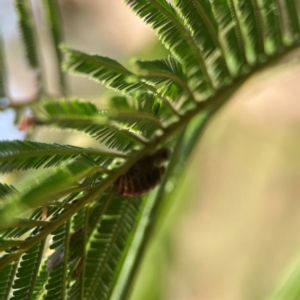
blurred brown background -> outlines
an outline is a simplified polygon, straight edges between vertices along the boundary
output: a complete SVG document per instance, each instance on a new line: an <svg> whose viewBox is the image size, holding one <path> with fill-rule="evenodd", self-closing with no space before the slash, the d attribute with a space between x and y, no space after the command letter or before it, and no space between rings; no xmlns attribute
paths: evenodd
<svg viewBox="0 0 300 300"><path fill-rule="evenodd" d="M234 98L213 120L189 161L188 167L178 187L178 192L169 213L161 224L139 275L133 299L191 300L249 300L264 299L273 292L287 269L298 256L300 248L300 141L299 137L300 119L300 66L296 53L287 66L278 66L271 70L257 75L244 85ZM165 54L157 44L155 34L145 25L119 0L59 0L64 26L65 44L79 50L96 53L114 58L129 66L129 57L160 58ZM5 17L1 22L5 37L10 69L10 90L13 97L20 100L30 98L35 90L33 73L26 67L11 0L0 0L0 13ZM42 47L43 64L47 74L47 88L54 96L57 92L57 84L53 68L53 53L47 35L47 28L41 12L41 1L31 0L36 8L36 18L39 23L39 42ZM106 95L103 87L84 78L70 76L70 95L77 95L93 101L101 101ZM77 145L90 143L88 139L59 133L46 134L41 132L36 135L37 140L60 141ZM0 125L0 140L4 135L4 127ZM8 117L1 113L0 120ZM11 137L18 133L12 129Z"/></svg>

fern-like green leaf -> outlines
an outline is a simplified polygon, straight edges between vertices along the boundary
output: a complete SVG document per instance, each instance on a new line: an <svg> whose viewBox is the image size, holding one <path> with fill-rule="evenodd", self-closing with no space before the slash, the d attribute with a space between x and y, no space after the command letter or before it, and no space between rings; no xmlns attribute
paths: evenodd
<svg viewBox="0 0 300 300"><path fill-rule="evenodd" d="M206 65L216 82L217 86L220 86L229 81L230 81L230 72L227 63L225 59L224 50L218 38L218 29L215 18L212 13L211 5L209 1L189 0L176 0L175 2L176 6L180 11L193 33L193 37L206 61Z"/></svg>
<svg viewBox="0 0 300 300"><path fill-rule="evenodd" d="M134 99L130 99L125 97L120 96L112 98L110 102L111 108L114 112L111 115L110 119L118 122L121 126L125 128L129 128L135 132L141 134L148 139L153 138L155 131L159 129L164 130L164 129L159 119L160 113L159 115L160 105L156 98L153 94L141 94Z"/></svg>
<svg viewBox="0 0 300 300"><path fill-rule="evenodd" d="M41 299L42 296L45 292L45 285L47 281L49 276L49 272L46 269L46 263L43 263L39 270L38 277L37 275L36 281L32 295L32 300L36 300Z"/></svg>
<svg viewBox="0 0 300 300"><path fill-rule="evenodd" d="M66 82L65 77L61 69L61 67L63 60L63 56L62 54L59 46L62 41L62 28L60 20L58 7L57 0L45 0L43 2L46 8L48 21L51 31L52 38L54 43L55 55L56 53L57 66L56 70L57 70L59 78L60 89L62 94L66 96Z"/></svg>
<svg viewBox="0 0 300 300"><path fill-rule="evenodd" d="M50 248L56 250L62 248L64 249L64 258L56 265L51 268L48 281L45 287L47 291L47 293L44 299L47 300L66 299L66 289L67 271L67 267L69 248L70 221L68 221L63 225L55 231L53 233L53 242Z"/></svg>
<svg viewBox="0 0 300 300"><path fill-rule="evenodd" d="M252 49L249 56L249 60L254 62L266 59L265 58L265 51L264 38L263 31L264 33L262 14L259 8L257 0L238 0L238 9L240 13L239 17L243 23L243 28L247 37L247 48Z"/></svg>
<svg viewBox="0 0 300 300"><path fill-rule="evenodd" d="M35 178L30 178L26 179L20 184L19 193L10 195L0 208L0 216L1 220L0 228L6 227L17 221L11 217L16 216L30 208L45 204L46 203L59 195L63 191L74 184L79 180L86 176L91 170L92 166L81 161L75 161L59 168L51 170L41 170L35 174Z"/></svg>
<svg viewBox="0 0 300 300"><path fill-rule="evenodd" d="M85 273L86 251L87 241L90 207L86 207L76 214L73 220L73 228L74 232L70 239L70 251L69 260L74 266L72 266L72 277L75 278L74 283L68 292L68 299L73 300L79 300L83 299L84 295L84 281Z"/></svg>
<svg viewBox="0 0 300 300"><path fill-rule="evenodd" d="M145 84L139 77L128 70L116 61L109 58L96 55L89 55L75 50L65 49L68 58L65 63L65 68L69 70L73 70L73 73L88 76L92 79L102 83L108 87L123 93L132 95L137 93L153 93L159 97L173 114L177 115L178 113L169 103L169 101L160 94L153 85Z"/></svg>
<svg viewBox="0 0 300 300"><path fill-rule="evenodd" d="M100 159L104 160L108 157L114 156L112 155L114 154L99 150L88 148L82 148L69 145L40 143L32 141L2 141L0 144L0 172L5 173L17 170L25 170L29 169L57 167L64 162L82 156L83 154L96 157L100 155ZM0 187L0 198L1 196L1 185Z"/></svg>
<svg viewBox="0 0 300 300"><path fill-rule="evenodd" d="M72 70L73 73L82 75L87 76L91 79L104 84L109 88L125 93L130 93L136 91L145 92L149 89L143 83L139 81L137 77L132 73L115 60L110 58L97 55L90 55L77 51L65 48L63 49L67 56L64 66L65 70Z"/></svg>
<svg viewBox="0 0 300 300"><path fill-rule="evenodd" d="M8 300L10 295L11 289L17 268L18 264L18 262L14 262L14 263L7 265L4 269L0 270L0 299L7 300Z"/></svg>
<svg viewBox="0 0 300 300"><path fill-rule="evenodd" d="M141 144L143 145L146 141L143 137L139 135L132 130L122 129L123 125L116 122L110 122L109 117L105 111L99 112L95 105L82 101L72 100L74 101L64 101L56 102L46 101L34 108L36 116L45 124L52 124L63 129L72 130L89 135L103 143L107 146L122 151L127 151Z"/></svg>
<svg viewBox="0 0 300 300"><path fill-rule="evenodd" d="M35 283L37 277L42 256L45 244L45 240L32 248L22 256L16 275L16 278L13 285L13 295L11 300L23 300L27 299L30 300L32 295Z"/></svg>
<svg viewBox="0 0 300 300"><path fill-rule="evenodd" d="M187 77L184 70L182 66L174 57L170 56L166 59L163 59L151 61L138 61L136 62L140 69L145 79L150 82L155 84L159 84L164 83L160 88L163 95L169 99L174 102L180 100L180 96L182 96L182 93L186 93L189 100L196 102L193 93L187 83ZM170 86L175 84L177 88L177 95L172 94Z"/></svg>
<svg viewBox="0 0 300 300"><path fill-rule="evenodd" d="M208 73L205 62L205 60L199 48L194 40L190 31L184 26L182 21L170 3L164 0L126 0L125 2L147 23L151 25L153 29L157 30L157 34L163 43L180 62L186 66L190 86L194 90L205 95L214 88L213 75Z"/></svg>
<svg viewBox="0 0 300 300"><path fill-rule="evenodd" d="M283 30L282 21L283 17L281 15L279 4L277 0L264 0L260 3L262 16L265 32L265 49L268 54L274 53L276 51L281 51L282 46L283 42L282 36Z"/></svg>
<svg viewBox="0 0 300 300"><path fill-rule="evenodd" d="M11 228L6 229L2 231L1 239L2 238L18 238L23 236L24 234L29 232L35 230L35 227L31 225L33 224L28 224L28 226L22 227L14 226ZM33 211L31 215L29 216L28 220L36 221L38 220L42 220L43 218L43 208L40 207ZM62 208L58 207L49 207L47 210L47 216L50 217ZM19 219L15 219L16 225Z"/></svg>
<svg viewBox="0 0 300 300"><path fill-rule="evenodd" d="M170 80L174 81L180 85L186 86L186 81L187 79L185 73L181 64L180 64L174 57L170 56L165 59L161 59L150 61L143 61L137 60L136 63L141 70L143 75L150 81L157 84Z"/></svg>
<svg viewBox="0 0 300 300"><path fill-rule="evenodd" d="M25 47L26 47L26 52L28 60L32 68L38 68L38 59L36 43L35 38L34 25L33 16L30 5L30 1L26 0L15 0L15 3L19 17L19 24L21 31Z"/></svg>
<svg viewBox="0 0 300 300"><path fill-rule="evenodd" d="M245 43L243 38L240 24L241 22L237 14L237 10L233 0L213 0L209 2L211 2L213 14L217 24L218 30L218 38L221 45L224 45L224 54L226 58L231 71L233 74L237 74L243 66L247 64L247 60L245 50Z"/></svg>
<svg viewBox="0 0 300 300"><path fill-rule="evenodd" d="M87 255L85 277L85 299L108 299L113 291L114 285L118 277L120 271L120 267L123 263L127 247L130 245L130 240L132 237L132 231L137 220L137 217L140 213L141 200L136 198L131 200L125 198L115 197L102 219L102 220L98 227L92 235L89 248Z"/></svg>

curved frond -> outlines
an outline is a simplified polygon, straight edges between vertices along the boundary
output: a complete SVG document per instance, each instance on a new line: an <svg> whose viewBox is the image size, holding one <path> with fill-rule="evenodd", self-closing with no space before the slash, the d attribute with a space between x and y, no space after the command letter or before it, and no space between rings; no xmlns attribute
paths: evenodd
<svg viewBox="0 0 300 300"><path fill-rule="evenodd" d="M110 99L110 107L113 112L110 117L110 120L117 121L120 126L131 130L149 139L153 138L153 137L158 129L165 130L160 120L160 109L161 105L153 94L140 94L136 98L132 99L120 96L114 97Z"/></svg>
<svg viewBox="0 0 300 300"><path fill-rule="evenodd" d="M191 32L184 26L182 21L170 3L164 0L126 0L125 2L147 23L151 25L152 28L156 30L158 35L162 42L180 62L186 66L190 86L193 90L206 96L210 94L214 87L213 77L209 74L205 64L205 60L201 52L193 38Z"/></svg>
<svg viewBox="0 0 300 300"><path fill-rule="evenodd" d="M160 88L163 95L169 99L174 102L180 100L180 96L185 92L189 101L196 102L196 100L192 91L187 82L187 77L182 65L173 57L169 56L169 58L150 61L136 61L136 63L139 67L144 78L148 81L157 85L158 84L164 83ZM172 92L171 85L176 85L177 89L177 93L175 96Z"/></svg>
<svg viewBox="0 0 300 300"><path fill-rule="evenodd" d="M186 85L186 81L187 79L182 65L172 56L168 56L168 58L164 59L159 59L151 61L143 61L137 60L136 63L142 72L143 76L144 76L150 81L157 84L164 82L168 80L172 80L177 83L181 85Z"/></svg>
<svg viewBox="0 0 300 300"><path fill-rule="evenodd" d="M206 65L210 74L212 74L217 86L222 85L230 80L230 71L228 67L223 48L219 40L218 33L218 28L212 12L210 1L188 0L176 0L175 2L176 6L180 11L187 24L191 29L193 33L193 37L201 51L202 54L205 59Z"/></svg>
<svg viewBox="0 0 300 300"><path fill-rule="evenodd" d="M135 91L146 92L147 88L143 83L139 81L137 77L132 73L115 60L110 58L98 55L90 55L77 51L69 49L64 47L63 49L67 56L64 66L64 70L71 70L73 73L82 75L87 76L91 79L102 83L108 87L114 90L125 93L130 93Z"/></svg>
<svg viewBox="0 0 300 300"><path fill-rule="evenodd" d="M241 28L241 21L238 17L237 10L234 0L212 0L211 2L213 14L215 18L218 28L218 37L220 44L223 44L226 59L232 73L237 74L241 70L243 66L247 64L247 60L245 50L245 43Z"/></svg>
<svg viewBox="0 0 300 300"><path fill-rule="evenodd" d="M65 48L67 58L64 68L81 74L126 95L113 97L107 110L99 110L94 104L76 99L48 99L34 104L32 109L35 126L55 127L61 130L70 130L93 137L106 146L120 151L119 153L65 145L39 143L31 141L0 141L0 172L35 169L34 174L16 185L17 191L11 186L0 183L0 298L46 300L67 299L72 300L107 299L126 299L144 251L160 216L172 196L168 188L168 182L176 183L186 161L197 140L212 117L254 72L265 68L299 45L299 17L297 13L295 0L173 0L124 0L127 4L157 32L160 39L171 53L168 58L151 61L136 61L141 71L138 75L132 72L113 59L97 55L91 55ZM61 36L56 4L56 0L45 0L51 32L55 44L58 63L62 58L58 46ZM24 19L29 12L29 0L24 1L16 0L21 18L25 23L20 25L24 36L30 31L27 43L35 47L32 18ZM136 184L141 191L160 179L160 184L149 197L131 197L133 193L128 193L128 198L118 196L116 186L133 191ZM165 167L153 158L160 148L170 148L172 154ZM49 236L52 236L51 255L42 249ZM38 68L37 53L33 52L34 64ZM65 90L63 77L60 77L61 90ZM142 180L134 180L132 176L140 176Z"/></svg>
<svg viewBox="0 0 300 300"><path fill-rule="evenodd" d="M68 130L72 130L89 135L103 143L109 147L121 151L127 151L139 145L143 145L147 142L143 137L132 130L122 128L122 124L120 127L117 122L110 122L109 117L106 111L99 111L94 104L82 101L74 100L70 101L63 101L57 102L49 101L45 101L40 105L36 106L34 109L36 116L42 124L54 125L59 128Z"/></svg>

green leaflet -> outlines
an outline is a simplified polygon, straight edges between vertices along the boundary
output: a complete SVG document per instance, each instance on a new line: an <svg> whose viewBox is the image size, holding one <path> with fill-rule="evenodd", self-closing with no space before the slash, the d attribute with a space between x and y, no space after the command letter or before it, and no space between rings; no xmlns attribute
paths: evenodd
<svg viewBox="0 0 300 300"><path fill-rule="evenodd" d="M51 32L52 38L54 43L54 47L56 56L57 67L56 69L59 77L59 81L60 89L62 95L66 95L66 83L65 76L62 71L61 67L63 60L63 56L60 49L60 46L59 46L62 41L62 31L61 33L62 28L59 16L58 5L57 0L45 0L43 2L45 6L47 13L47 17Z"/></svg>
<svg viewBox="0 0 300 300"><path fill-rule="evenodd" d="M75 161L54 170L43 170L36 173L35 178L31 177L21 183L19 189L19 194L15 195L14 194L7 198L7 201L1 205L0 212L0 217L2 221L0 225L0 228L5 227L15 222L11 216L16 216L30 208L45 204L54 198L73 184L74 184L79 180L87 175L91 169L90 165L79 161Z"/></svg>

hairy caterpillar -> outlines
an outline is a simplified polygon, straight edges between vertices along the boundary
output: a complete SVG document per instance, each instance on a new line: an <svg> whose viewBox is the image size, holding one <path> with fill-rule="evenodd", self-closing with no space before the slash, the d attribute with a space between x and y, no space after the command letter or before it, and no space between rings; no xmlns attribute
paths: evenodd
<svg viewBox="0 0 300 300"><path fill-rule="evenodd" d="M168 159L170 155L169 150L165 148L161 148L155 153L144 158L137 162L130 168L128 172L119 177L115 182L113 188L114 192L118 195L129 197L139 196L146 193L152 189L160 182L166 168L160 165Z"/></svg>

